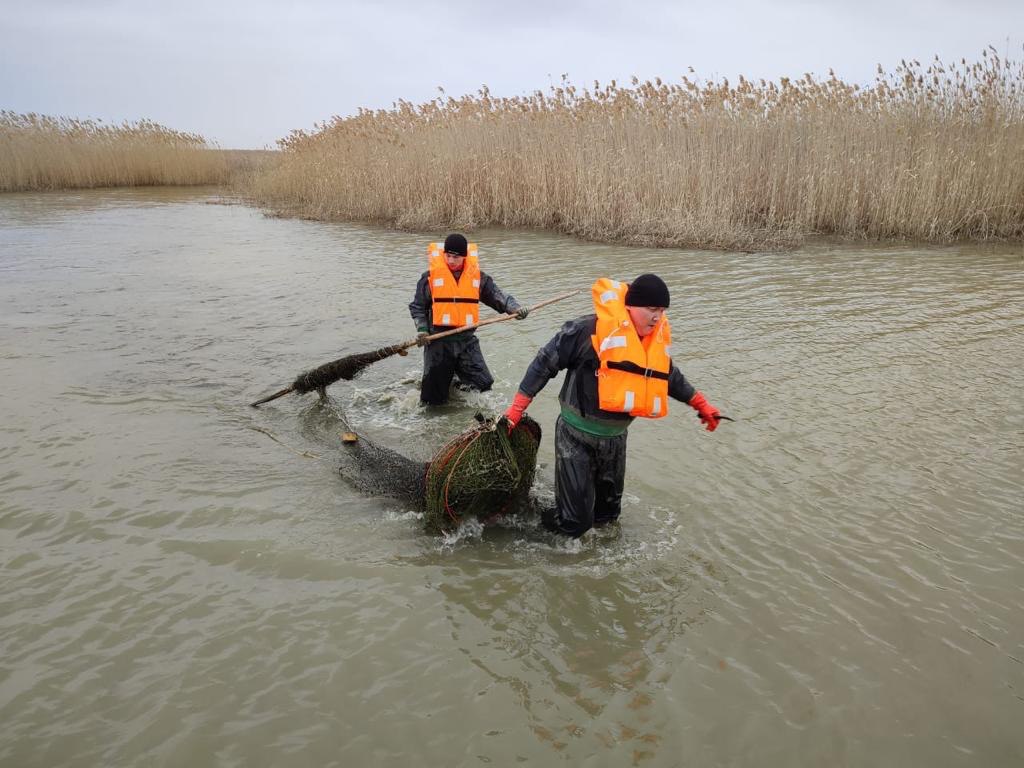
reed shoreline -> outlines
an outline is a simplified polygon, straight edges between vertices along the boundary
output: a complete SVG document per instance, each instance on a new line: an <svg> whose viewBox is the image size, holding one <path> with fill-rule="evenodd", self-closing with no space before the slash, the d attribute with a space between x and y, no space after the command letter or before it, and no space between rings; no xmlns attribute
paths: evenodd
<svg viewBox="0 0 1024 768"><path fill-rule="evenodd" d="M892 72L879 71L873 87L853 86L837 78L767 81L647 81L580 88L565 79L550 91L512 98L494 97L487 88L455 99L444 95L418 106L401 100L393 108L334 118L310 131L295 131L279 143L280 151L220 150L201 138L145 122L112 126L84 121L0 112L0 190L160 184L217 185L276 216L363 223L410 231L473 230L489 226L553 231L587 240L631 245L752 251L790 249L808 241L924 243L1024 242L1024 66L987 49L976 63L904 62Z"/></svg>
<svg viewBox="0 0 1024 768"><path fill-rule="evenodd" d="M252 183L252 177L272 164L278 153L259 150L224 150L212 145L199 135L177 131L147 120L110 125L99 121L0 111L0 192L147 186L225 186L241 188Z"/></svg>
<svg viewBox="0 0 1024 768"><path fill-rule="evenodd" d="M487 88L460 98L442 96L421 105L400 101L392 108L332 119L310 132L296 131L281 142L281 163L255 180L252 197L271 211L313 219L359 221L412 231L471 230L488 226L550 230L590 240L631 245L745 250L786 249L820 236L845 241L950 243L1024 240L1024 67L988 51L976 63L904 62L892 72L879 71L874 86L864 88L836 78L765 81L647 81L580 88L566 80L549 91L511 99L493 96Z"/></svg>

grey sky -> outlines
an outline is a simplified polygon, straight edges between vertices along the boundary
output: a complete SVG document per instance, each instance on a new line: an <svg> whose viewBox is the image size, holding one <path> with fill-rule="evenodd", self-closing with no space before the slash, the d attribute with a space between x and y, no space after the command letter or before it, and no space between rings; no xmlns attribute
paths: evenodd
<svg viewBox="0 0 1024 768"><path fill-rule="evenodd" d="M149 118L173 128L197 132L225 147L260 148L296 129L365 107L388 107L399 98L418 103L435 97L440 85L452 96L475 91L484 83L497 95L515 95L546 88L565 72L579 85L638 77L676 80L692 66L700 78L745 75L752 78L825 74L831 66L845 80L869 83L879 62L890 71L903 58L976 59L988 44L1020 61L1024 39L1024 0L841 1L775 0L728 2L637 0L633 2L530 0L499 2L460 0L298 0L290 3L265 0L177 0L173 3L142 0L0 0L0 109L112 120Z"/></svg>

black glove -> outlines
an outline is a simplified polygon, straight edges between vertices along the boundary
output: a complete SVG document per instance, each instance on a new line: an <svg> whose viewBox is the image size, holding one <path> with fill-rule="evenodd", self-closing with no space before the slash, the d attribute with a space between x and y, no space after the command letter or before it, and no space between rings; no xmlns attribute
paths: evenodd
<svg viewBox="0 0 1024 768"><path fill-rule="evenodd" d="M516 319L521 320L525 319L529 313L529 307L523 306L516 311L515 315Z"/></svg>

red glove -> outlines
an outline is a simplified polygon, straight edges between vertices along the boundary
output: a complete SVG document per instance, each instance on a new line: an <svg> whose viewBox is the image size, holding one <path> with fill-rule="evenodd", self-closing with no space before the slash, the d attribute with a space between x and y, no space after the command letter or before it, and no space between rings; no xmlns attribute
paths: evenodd
<svg viewBox="0 0 1024 768"><path fill-rule="evenodd" d="M508 421L510 433L520 421L525 411L534 398L525 395L521 392L517 392L512 403L504 414L504 418Z"/></svg>
<svg viewBox="0 0 1024 768"><path fill-rule="evenodd" d="M705 424L707 431L713 432L718 426L720 419L720 412L708 402L706 398L701 392L697 391L690 400L688 404L698 412L701 422Z"/></svg>

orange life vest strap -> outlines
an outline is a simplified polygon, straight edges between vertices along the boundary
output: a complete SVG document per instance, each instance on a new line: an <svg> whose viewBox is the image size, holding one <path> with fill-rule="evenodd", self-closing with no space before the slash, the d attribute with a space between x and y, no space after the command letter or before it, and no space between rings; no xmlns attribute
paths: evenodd
<svg viewBox="0 0 1024 768"><path fill-rule="evenodd" d="M648 368L644 368L631 361L608 361L606 364L608 368L620 370L646 377L667 381L669 380L669 373Z"/></svg>

